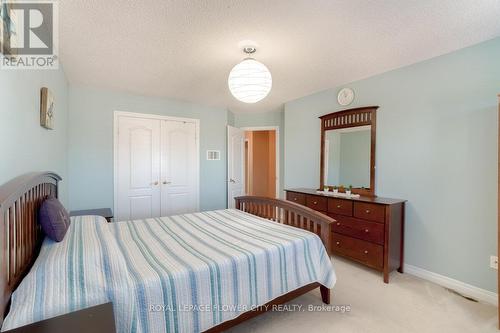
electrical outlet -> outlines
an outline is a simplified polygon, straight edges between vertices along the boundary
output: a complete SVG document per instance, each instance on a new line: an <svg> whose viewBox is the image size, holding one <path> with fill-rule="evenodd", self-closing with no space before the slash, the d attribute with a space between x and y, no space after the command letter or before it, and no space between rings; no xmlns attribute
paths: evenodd
<svg viewBox="0 0 500 333"><path fill-rule="evenodd" d="M490 267L494 269L497 269L498 271L498 257L496 256L490 256Z"/></svg>

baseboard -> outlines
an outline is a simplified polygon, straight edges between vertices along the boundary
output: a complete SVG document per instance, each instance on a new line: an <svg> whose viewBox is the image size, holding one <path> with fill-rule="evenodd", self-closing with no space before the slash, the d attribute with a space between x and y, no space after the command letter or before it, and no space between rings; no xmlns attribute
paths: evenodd
<svg viewBox="0 0 500 333"><path fill-rule="evenodd" d="M497 306L498 306L498 294L451 278L414 266L405 264L404 267L404 272L411 275L424 279L442 286L456 291L466 296L471 297L477 300Z"/></svg>

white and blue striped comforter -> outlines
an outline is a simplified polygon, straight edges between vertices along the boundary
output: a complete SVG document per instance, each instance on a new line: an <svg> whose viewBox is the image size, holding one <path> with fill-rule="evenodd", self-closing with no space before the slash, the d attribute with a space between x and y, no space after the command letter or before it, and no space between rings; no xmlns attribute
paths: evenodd
<svg viewBox="0 0 500 333"><path fill-rule="evenodd" d="M108 224L103 218L92 216L74 218L63 242L55 243L46 239L36 263L13 295L11 309L4 322L3 330L9 329L97 304L112 301L118 332L199 332L236 317L240 314L293 290L313 282L318 282L331 289L335 283L336 277L329 258L319 237L307 231L265 220L243 212L229 209L216 211Z"/></svg>

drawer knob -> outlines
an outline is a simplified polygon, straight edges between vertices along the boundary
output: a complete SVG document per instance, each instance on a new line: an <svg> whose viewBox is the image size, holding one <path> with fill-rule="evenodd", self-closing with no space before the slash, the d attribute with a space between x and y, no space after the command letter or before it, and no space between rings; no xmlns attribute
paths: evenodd
<svg viewBox="0 0 500 333"><path fill-rule="evenodd" d="M337 222L336 225L339 226L342 224L339 222Z"/></svg>
<svg viewBox="0 0 500 333"><path fill-rule="evenodd" d="M317 203L317 201L315 201L312 203L316 205Z"/></svg>
<svg viewBox="0 0 500 333"><path fill-rule="evenodd" d="M341 208L341 205L337 205L337 208Z"/></svg>
<svg viewBox="0 0 500 333"><path fill-rule="evenodd" d="M365 249L364 254L368 254L368 250L366 250Z"/></svg>
<svg viewBox="0 0 500 333"><path fill-rule="evenodd" d="M364 230L366 234L367 233L369 232L369 229L366 229Z"/></svg>
<svg viewBox="0 0 500 333"><path fill-rule="evenodd" d="M339 243L337 240L336 245L340 245L340 241Z"/></svg>
<svg viewBox="0 0 500 333"><path fill-rule="evenodd" d="M370 213L370 210L366 209L368 210L364 211L368 214Z"/></svg>
<svg viewBox="0 0 500 333"><path fill-rule="evenodd" d="M292 199L295 201L297 201L297 198Z"/></svg>

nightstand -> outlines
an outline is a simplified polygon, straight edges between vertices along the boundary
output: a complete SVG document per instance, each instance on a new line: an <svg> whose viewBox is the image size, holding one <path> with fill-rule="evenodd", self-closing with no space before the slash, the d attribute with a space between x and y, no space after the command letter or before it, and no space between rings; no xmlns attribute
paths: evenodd
<svg viewBox="0 0 500 333"><path fill-rule="evenodd" d="M20 327L4 332L5 333L65 333L69 332L74 333L91 333L95 332L104 333L114 333L116 332L112 302L91 307L59 316Z"/></svg>
<svg viewBox="0 0 500 333"><path fill-rule="evenodd" d="M70 212L70 216L76 216L91 215L95 215L104 217L108 222L111 222L113 217L113 213L111 209L109 208L102 208L98 209L80 210Z"/></svg>

